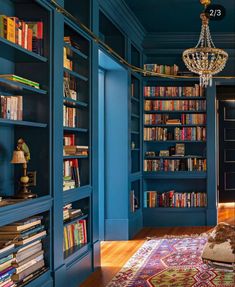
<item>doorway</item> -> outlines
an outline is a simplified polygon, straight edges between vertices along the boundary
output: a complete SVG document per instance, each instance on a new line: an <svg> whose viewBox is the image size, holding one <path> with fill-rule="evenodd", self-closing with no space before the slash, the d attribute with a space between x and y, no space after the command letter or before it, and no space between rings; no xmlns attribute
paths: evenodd
<svg viewBox="0 0 235 287"><path fill-rule="evenodd" d="M218 90L218 115L219 143L219 156L218 154L219 162L219 170L218 174L219 184L218 188L219 194L219 203L228 203L235 202L235 91L235 86L221 86Z"/></svg>

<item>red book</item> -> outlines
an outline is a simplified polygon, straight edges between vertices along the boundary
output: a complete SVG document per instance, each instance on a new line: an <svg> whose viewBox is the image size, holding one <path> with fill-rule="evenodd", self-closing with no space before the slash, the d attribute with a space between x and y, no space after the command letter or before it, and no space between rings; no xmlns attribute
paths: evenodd
<svg viewBox="0 0 235 287"><path fill-rule="evenodd" d="M30 51L32 51L32 41L33 33L32 29L28 29L27 42L27 49Z"/></svg>

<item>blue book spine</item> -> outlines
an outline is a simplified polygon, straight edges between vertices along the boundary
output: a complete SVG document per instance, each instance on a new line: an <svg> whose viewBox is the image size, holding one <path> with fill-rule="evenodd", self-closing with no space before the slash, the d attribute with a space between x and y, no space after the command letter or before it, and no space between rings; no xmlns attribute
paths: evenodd
<svg viewBox="0 0 235 287"><path fill-rule="evenodd" d="M3 280L4 280L9 277L13 274L15 273L16 269L12 267L9 268L11 269L7 269L7 271L5 273L1 272L0 275L0 281Z"/></svg>

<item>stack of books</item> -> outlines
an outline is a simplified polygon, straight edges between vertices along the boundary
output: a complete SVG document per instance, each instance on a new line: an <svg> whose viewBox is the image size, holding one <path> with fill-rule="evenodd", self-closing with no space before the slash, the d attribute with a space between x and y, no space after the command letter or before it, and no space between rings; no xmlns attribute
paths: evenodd
<svg viewBox="0 0 235 287"><path fill-rule="evenodd" d="M65 205L63 208L63 218L64 222L66 222L78 217L82 216L83 214L82 210L80 209L73 209L71 202L70 204Z"/></svg>
<svg viewBox="0 0 235 287"><path fill-rule="evenodd" d="M64 146L64 156L69 156L73 155L82 156L88 156L88 146L81 146L71 145L68 145Z"/></svg>
<svg viewBox="0 0 235 287"><path fill-rule="evenodd" d="M75 108L67 107L68 106L63 106L63 114L64 112L63 119L63 125L66 127L70 127L74 128L77 127L78 123L77 121L76 110Z"/></svg>
<svg viewBox="0 0 235 287"><path fill-rule="evenodd" d="M71 58L68 57L67 49L68 48L64 47L64 68L66 68L70 70L73 70L73 61L69 59Z"/></svg>
<svg viewBox="0 0 235 287"><path fill-rule="evenodd" d="M1 243L0 246L0 286L10 286L8 287L16 286L11 278L11 277L15 272L16 271L14 267L11 265L13 264L15 260L14 257L13 252L15 245L11 243L9 244ZM4 255L5 253L5 257Z"/></svg>
<svg viewBox="0 0 235 287"><path fill-rule="evenodd" d="M64 160L63 167L63 174L64 184L63 182L64 189L63 189L64 191L70 189L77 187L80 187L80 177L78 160L76 159L72 159L74 160Z"/></svg>
<svg viewBox="0 0 235 287"><path fill-rule="evenodd" d="M43 21L23 21L16 17L9 17L4 15L0 15L0 37L4 38L11 42L20 46L30 51L32 51L40 55L43 55Z"/></svg>
<svg viewBox="0 0 235 287"><path fill-rule="evenodd" d="M84 218L84 220L79 220L73 223L66 226L64 226L64 235L63 250L65 251L76 246L77 246L88 243L87 242L87 222Z"/></svg>
<svg viewBox="0 0 235 287"><path fill-rule="evenodd" d="M8 266L11 261L11 266L6 269L0 273L0 278L6 280L10 279L9 284L13 281L12 285L5 285L8 286L20 286L21 284L25 284L41 274L46 270L45 266L44 257L44 253L42 245L42 238L46 236L46 233L44 225L42 225L42 216L36 216L30 218L7 225L0 228L0 232L1 244L5 244L8 242L10 242L16 246L18 250L7 256L7 261L3 262ZM4 284L0 286L5 286Z"/></svg>
<svg viewBox="0 0 235 287"><path fill-rule="evenodd" d="M144 106L145 111L152 111L150 110L157 111L205 111L206 109L206 101L200 100L199 101L195 100L168 100L164 101L160 100L146 100Z"/></svg>
<svg viewBox="0 0 235 287"><path fill-rule="evenodd" d="M22 96L6 96L0 95L0 118L14 120L23 120L23 100Z"/></svg>
<svg viewBox="0 0 235 287"><path fill-rule="evenodd" d="M1 76L0 74L0 78L6 79L11 81L21 83L35 88L38 89L40 88L40 86L38 82L35 82L31 80L25 78L12 74L2 74Z"/></svg>
<svg viewBox="0 0 235 287"><path fill-rule="evenodd" d="M173 66L166 65L150 64L145 64L144 66L144 70L152 72L164 74L171 75L177 75L178 71L179 71L179 67L178 66L174 64Z"/></svg>

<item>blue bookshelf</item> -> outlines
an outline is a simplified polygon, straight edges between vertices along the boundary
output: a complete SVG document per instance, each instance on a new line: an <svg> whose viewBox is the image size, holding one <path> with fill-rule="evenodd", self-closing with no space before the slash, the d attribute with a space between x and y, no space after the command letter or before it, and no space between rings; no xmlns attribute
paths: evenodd
<svg viewBox="0 0 235 287"><path fill-rule="evenodd" d="M207 220L208 197L207 180L208 174L205 169L195 163L197 161L203 161L207 160L207 141L201 137L192 140L191 135L192 130L202 129L207 130L207 123L197 119L205 117L209 111L190 108L182 110L145 110L145 101L156 101L163 102L168 101L173 102L174 100L181 101L190 101L190 103L207 99L206 93L195 95L191 94L176 96L156 96L143 95L144 107L143 111L144 115L143 125L144 131L147 133L147 129L160 129L160 132L167 132L167 136L161 140L153 138L148 139L146 135L143 141L143 159L144 163L149 165L144 167L143 178L143 195L144 199L143 210L143 221L144 226L152 227L165 226L197 226L210 224ZM203 207L186 207L186 202L182 203L176 203L174 194L172 198L173 202L160 203L158 198L163 196L171 196L166 193L174 190L183 197L186 193L191 195L193 193L206 193L207 202L207 206L204 206L205 202L202 202ZM161 79L154 77L144 77L144 86L157 87L175 87L177 90L179 86L184 87L194 87L196 82L188 79L179 81L178 79ZM183 156L176 153L176 145L184 144L184 152ZM183 138L175 138L176 132L184 130L189 133ZM192 171L188 170L190 161L194 161L195 165ZM183 122L184 118L192 119L193 117L197 120L193 122ZM172 124L167 123L169 118L179 122ZM168 151L168 155L160 155L161 151ZM175 204L184 204L184 207L179 207ZM157 191L156 195L151 194L152 191ZM188 214L187 219L184 219L186 214ZM155 166L155 164L161 164L161 166ZM158 170L152 172L152 168ZM175 167L176 161L179 166ZM156 196L156 198L151 198L151 196ZM158 122L150 123L157 120ZM163 208L160 204L164 204ZM166 205L171 204L171 206Z"/></svg>

